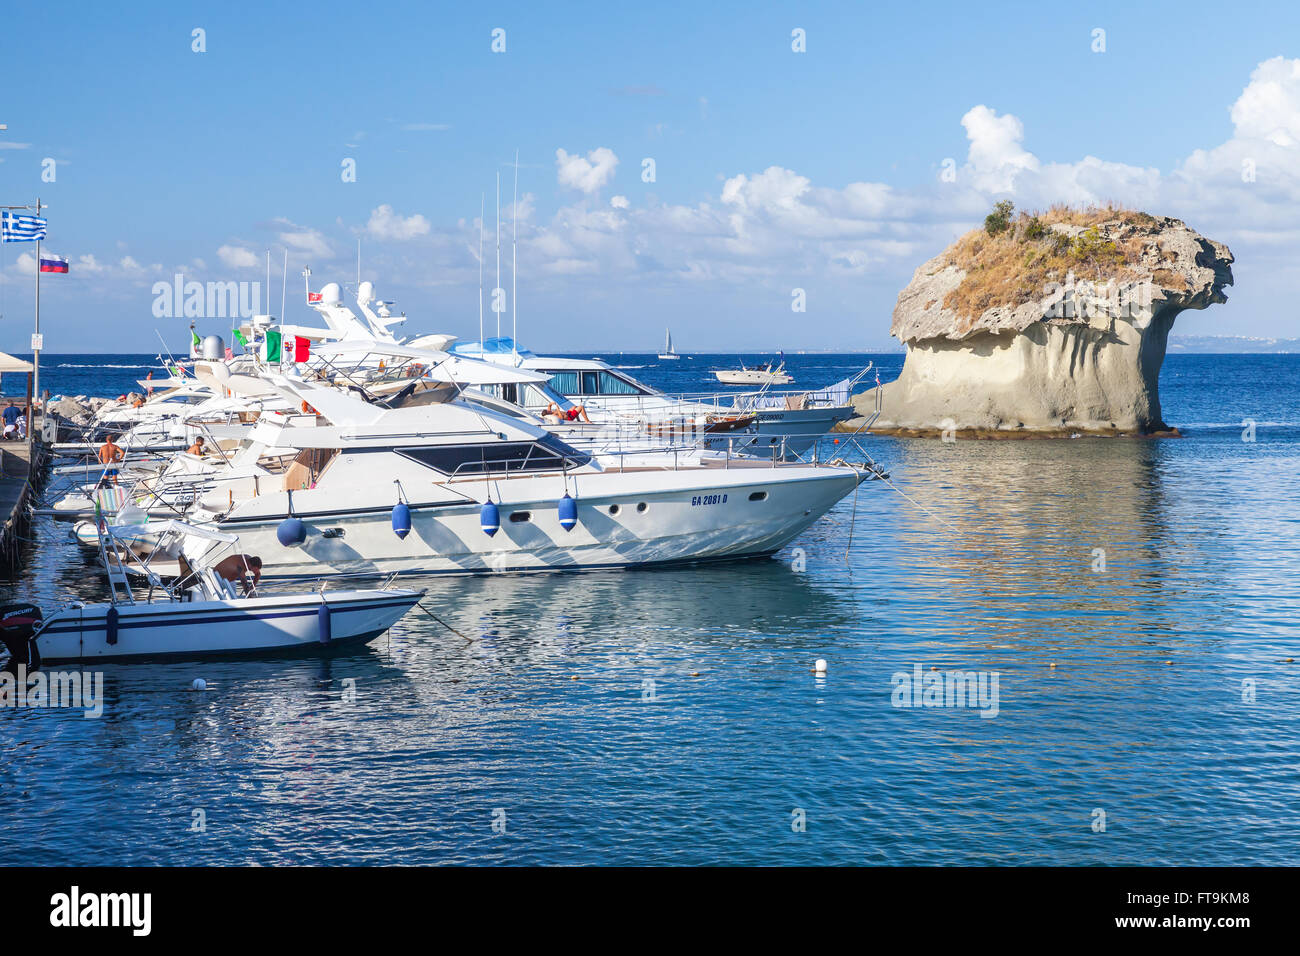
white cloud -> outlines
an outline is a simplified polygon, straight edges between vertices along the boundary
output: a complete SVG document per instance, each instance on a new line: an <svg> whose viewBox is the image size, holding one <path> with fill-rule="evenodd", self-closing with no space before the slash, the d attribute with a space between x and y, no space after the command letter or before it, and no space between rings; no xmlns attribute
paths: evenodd
<svg viewBox="0 0 1300 956"><path fill-rule="evenodd" d="M368 234L378 239L402 241L428 234L430 230L430 223L423 215L417 214L406 217L396 213L390 205L384 204L373 210L365 229Z"/></svg>
<svg viewBox="0 0 1300 956"><path fill-rule="evenodd" d="M626 196L620 195L616 195L610 198L610 206L617 209L626 209L630 207L630 202Z"/></svg>
<svg viewBox="0 0 1300 956"><path fill-rule="evenodd" d="M24 150L30 148L32 144L30 143L25 143L9 141L0 141L0 150Z"/></svg>
<svg viewBox="0 0 1300 956"><path fill-rule="evenodd" d="M275 219L274 224L282 230L278 234L279 241L290 250L318 259L332 259L335 252L319 230L298 225L284 218Z"/></svg>
<svg viewBox="0 0 1300 956"><path fill-rule="evenodd" d="M217 251L217 256L223 264L230 268L241 269L252 268L258 266L260 262L259 257L252 251L242 247L227 245L222 245Z"/></svg>
<svg viewBox="0 0 1300 956"><path fill-rule="evenodd" d="M1037 170L1040 164L1037 158L1023 149L1021 145L1024 134L1023 124L1017 117L1007 114L999 117L995 111L983 105L977 105L965 114L961 121L970 143L968 159L969 165L975 176L977 187L986 191L1001 192L1012 190L1016 174L1023 170Z"/></svg>
<svg viewBox="0 0 1300 956"><path fill-rule="evenodd" d="M1235 128L1234 139L1248 139L1261 140L1280 147L1293 148L1300 144L1300 59L1289 60L1278 56L1259 64L1252 74L1250 82L1232 108L1230 114Z"/></svg>
<svg viewBox="0 0 1300 956"><path fill-rule="evenodd" d="M556 150L557 177L559 184L590 194L597 192L600 188L612 180L619 161L617 156L610 148L598 147L588 153L585 158L578 154L569 155L563 148Z"/></svg>
<svg viewBox="0 0 1300 956"><path fill-rule="evenodd" d="M523 196L519 197L518 202L509 204L502 210L503 222L516 220L523 221L532 219L536 211L536 197L531 193L526 192Z"/></svg>

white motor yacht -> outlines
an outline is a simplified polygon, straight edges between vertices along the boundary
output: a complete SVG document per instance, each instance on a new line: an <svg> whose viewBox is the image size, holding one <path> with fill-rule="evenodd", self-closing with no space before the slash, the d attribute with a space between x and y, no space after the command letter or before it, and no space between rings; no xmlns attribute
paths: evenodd
<svg viewBox="0 0 1300 956"><path fill-rule="evenodd" d="M784 368L784 362L777 366L770 363L752 367L745 366L742 362L742 367L738 369L715 370L713 374L720 383L731 385L784 385L792 383L795 379Z"/></svg>
<svg viewBox="0 0 1300 956"><path fill-rule="evenodd" d="M619 568L764 555L779 550L871 474L850 466L818 467L719 455L689 459L640 452L632 462L613 457L595 458L568 445L542 427L457 397L457 390L417 382L386 400L284 376L268 376L268 382L308 403L319 415L307 427L276 413L264 413L250 432L251 443L298 451L277 484L233 480L200 498L189 519L238 534L246 550L261 557L267 577L311 577L325 574L444 573L461 574Z"/></svg>
<svg viewBox="0 0 1300 956"><path fill-rule="evenodd" d="M750 392L704 395L670 396L632 377L629 373L599 360L536 355L505 337L478 343L462 343L452 347L452 352L544 373L549 379L550 389L583 406L595 421L594 409L612 412L621 420L638 422L652 428L672 422L696 422L706 448L769 458L775 450L783 457L803 455L827 432L856 414L850 401L852 389L867 371L818 391L779 392L766 387ZM532 391L504 390L502 396L535 412L545 407L540 394Z"/></svg>

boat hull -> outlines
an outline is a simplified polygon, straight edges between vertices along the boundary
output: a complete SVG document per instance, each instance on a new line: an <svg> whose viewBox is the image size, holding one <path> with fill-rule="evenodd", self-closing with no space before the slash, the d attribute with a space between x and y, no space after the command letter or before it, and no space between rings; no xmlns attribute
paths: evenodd
<svg viewBox="0 0 1300 956"><path fill-rule="evenodd" d="M299 547L284 547L275 535L283 516L221 520L220 529L240 536L242 550L262 558L264 579L314 577L324 574L494 574L632 568L760 556L773 553L790 542L857 486L861 474L845 468L810 468L793 480L775 468L770 481L762 481L763 468L699 469L693 487L655 490L650 482L638 489L618 474L568 479L577 500L577 524L568 532L559 523L557 503L563 489L555 486L544 499L512 499L511 482L494 483L501 528L493 537L481 530L479 503L411 504L411 532L402 540L391 528L391 507L312 515L303 496L295 496L295 513L307 526L307 540Z"/></svg>
<svg viewBox="0 0 1300 956"><path fill-rule="evenodd" d="M108 643L107 605L99 604L61 609L49 617L35 637L43 664L74 661L185 658L271 653L314 652L366 643L387 631L416 603L423 592L404 590L329 591L324 594L259 597L225 601L168 602L117 605L116 644ZM319 610L323 599L330 609L330 641L322 643Z"/></svg>
<svg viewBox="0 0 1300 956"><path fill-rule="evenodd" d="M790 384L795 380L789 374L744 370L718 370L713 373L716 379L723 384L738 385L779 385Z"/></svg>

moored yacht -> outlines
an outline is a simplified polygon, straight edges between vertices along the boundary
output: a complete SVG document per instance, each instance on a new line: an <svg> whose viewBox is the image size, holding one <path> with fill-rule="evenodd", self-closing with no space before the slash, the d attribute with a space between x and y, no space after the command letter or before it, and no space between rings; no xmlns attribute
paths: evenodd
<svg viewBox="0 0 1300 956"><path fill-rule="evenodd" d="M683 419L705 425L723 426L702 438L708 448L769 457L774 451L786 458L804 454L826 433L855 414L850 400L853 387L867 373L865 368L856 376L820 390L778 392L766 387L750 392L692 396L670 396L599 360L536 355L505 337L478 343L462 343L451 347L454 353L542 372L548 376L551 389L590 411L600 409L649 425ZM506 397L532 411L538 411L541 396L520 392L516 398L507 392Z"/></svg>
<svg viewBox="0 0 1300 956"><path fill-rule="evenodd" d="M619 568L764 555L780 549L855 488L868 473L849 467L814 467L719 456L684 464L667 456L633 463L587 455L527 421L457 399L454 389L414 389L379 403L357 395L287 377L267 376L276 387L299 397L320 413L316 424L304 427L275 412L263 414L251 431L251 440L266 447L298 449L277 486L232 483L201 498L189 520L214 522L222 531L238 534L246 550L261 557L266 577L313 577L325 574L447 573L461 574Z"/></svg>

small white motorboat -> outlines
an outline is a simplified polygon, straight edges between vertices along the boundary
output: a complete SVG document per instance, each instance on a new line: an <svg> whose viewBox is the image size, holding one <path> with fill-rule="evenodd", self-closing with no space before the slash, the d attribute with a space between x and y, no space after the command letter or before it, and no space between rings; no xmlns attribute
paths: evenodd
<svg viewBox="0 0 1300 956"><path fill-rule="evenodd" d="M792 383L795 378L784 370L783 360L778 366L771 363L748 368L742 363L741 369L716 370L712 372L719 382L730 385L783 385Z"/></svg>
<svg viewBox="0 0 1300 956"><path fill-rule="evenodd" d="M22 665L29 671L56 662L98 660L149 660L276 652L311 651L365 643L383 634L422 598L424 590L381 588L258 595L255 589L244 595L213 570L217 558L231 554L239 538L169 519L140 526L114 526L101 521L101 546L112 594L110 602L64 605L46 617L34 604L13 604L0 608L0 642L10 651L9 669ZM124 544L148 533L159 542L151 555L179 555L187 576L166 586L149 565L150 558L137 559ZM123 558L136 561L148 584L148 597L138 601L126 575Z"/></svg>

